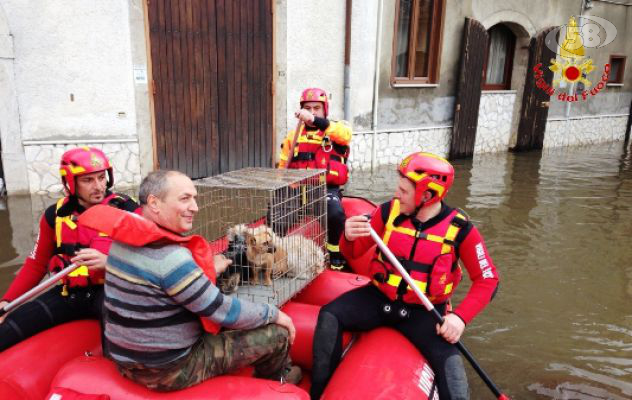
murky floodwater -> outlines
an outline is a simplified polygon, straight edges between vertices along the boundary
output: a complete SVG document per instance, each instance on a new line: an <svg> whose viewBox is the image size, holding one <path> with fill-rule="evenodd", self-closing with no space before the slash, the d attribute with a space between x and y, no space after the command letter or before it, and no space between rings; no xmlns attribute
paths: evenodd
<svg viewBox="0 0 632 400"><path fill-rule="evenodd" d="M478 156L473 160L455 162L456 182L448 197L449 204L465 209L482 232L501 275L500 291L494 301L466 330L464 342L500 388L514 399L632 399L632 212L632 157L617 144L529 153ZM20 261L31 250L36 223L34 219L52 199L14 197L0 204L0 290L4 292ZM397 179L393 167L379 169L374 174L355 172L346 193L364 196L376 201L386 200L393 192ZM494 398L471 369L469 373L474 399ZM459 288L457 296L462 297L468 287L467 278Z"/></svg>

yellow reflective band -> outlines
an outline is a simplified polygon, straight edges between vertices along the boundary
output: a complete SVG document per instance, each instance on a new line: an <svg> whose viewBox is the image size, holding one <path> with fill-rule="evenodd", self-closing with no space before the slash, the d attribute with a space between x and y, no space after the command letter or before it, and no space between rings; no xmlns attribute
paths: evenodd
<svg viewBox="0 0 632 400"><path fill-rule="evenodd" d="M443 237L436 235L432 234L428 234L425 239L429 241L437 242L438 243L443 243L444 239Z"/></svg>
<svg viewBox="0 0 632 400"><path fill-rule="evenodd" d="M309 137L306 135L302 135L298 137L297 142L298 143L320 144L322 143L323 139L322 137L317 135Z"/></svg>
<svg viewBox="0 0 632 400"><path fill-rule="evenodd" d="M305 185L301 186L302 194L302 204L305 205L307 204L307 190Z"/></svg>
<svg viewBox="0 0 632 400"><path fill-rule="evenodd" d="M404 227L394 227L393 230L394 231L405 234L411 236L416 236L416 233L417 231L413 229Z"/></svg>
<svg viewBox="0 0 632 400"><path fill-rule="evenodd" d="M402 277L398 275L393 274L392 273L386 283L392 286L397 287L398 287L402 279ZM427 286L427 282L417 281L418 280L413 280L416 286L423 292L425 292ZM406 289L411 290L410 286L408 284Z"/></svg>
<svg viewBox="0 0 632 400"><path fill-rule="evenodd" d="M70 165L69 167L72 173L75 174L81 173L86 171L84 167L80 166L74 166Z"/></svg>
<svg viewBox="0 0 632 400"><path fill-rule="evenodd" d="M428 175L425 173L417 173L413 171L410 171L406 173L407 178L408 177L416 183Z"/></svg>
<svg viewBox="0 0 632 400"><path fill-rule="evenodd" d="M339 245L329 244L331 243L326 243L326 247L328 251L333 252L339 252L340 250Z"/></svg>
<svg viewBox="0 0 632 400"><path fill-rule="evenodd" d="M444 294L448 294L451 293L453 287L453 283L449 283L446 287L444 291Z"/></svg>
<svg viewBox="0 0 632 400"><path fill-rule="evenodd" d="M87 266L83 265L81 265L81 266L68 274L69 277L76 277L85 276L89 276L89 271Z"/></svg>
<svg viewBox="0 0 632 400"><path fill-rule="evenodd" d="M66 176L66 174L67 174L65 169L60 169L59 172L62 177Z"/></svg>
<svg viewBox="0 0 632 400"><path fill-rule="evenodd" d="M403 278L397 275L391 274L387 282L386 283L397 288ZM418 288L423 292L425 292L427 286L427 282L417 281L418 280L413 280ZM453 282L446 285L443 295L446 295L452 292L453 286ZM407 285L407 290L411 290L411 286ZM377 284L379 282L373 281Z"/></svg>
<svg viewBox="0 0 632 400"><path fill-rule="evenodd" d="M62 222L61 218L57 218L56 221L55 225L56 243L57 247L60 247L61 245L61 234Z"/></svg>
<svg viewBox="0 0 632 400"><path fill-rule="evenodd" d="M101 237L107 237L108 235L102 232L99 232L98 236L99 235Z"/></svg>
<svg viewBox="0 0 632 400"><path fill-rule="evenodd" d="M339 176L339 173L338 172L334 170L330 170L329 172L330 174L335 176Z"/></svg>
<svg viewBox="0 0 632 400"><path fill-rule="evenodd" d="M391 234L394 228L393 222L400 213L400 203L398 199L394 199L391 210L389 216L385 225L385 232L383 238L384 244L388 244Z"/></svg>
<svg viewBox="0 0 632 400"><path fill-rule="evenodd" d="M82 150L83 149L86 151L90 151L90 148L87 146L82 146Z"/></svg>
<svg viewBox="0 0 632 400"><path fill-rule="evenodd" d="M57 247L60 247L62 238L61 239L61 234L63 219L57 216L56 215L55 222L55 227L56 241ZM57 215L57 211L61 208L63 204L64 198L60 198L62 199L59 199L56 205L56 213Z"/></svg>
<svg viewBox="0 0 632 400"><path fill-rule="evenodd" d="M446 239L453 241L454 241L459 231L459 227L452 225L450 225L446 233Z"/></svg>
<svg viewBox="0 0 632 400"><path fill-rule="evenodd" d="M446 189L442 186L434 182L430 182L428 185L428 188L437 191L438 196L442 196L445 190Z"/></svg>
<svg viewBox="0 0 632 400"><path fill-rule="evenodd" d="M62 218L64 222L70 229L76 229L77 227L76 223L73 222L71 216L67 216Z"/></svg>
<svg viewBox="0 0 632 400"><path fill-rule="evenodd" d="M459 227L452 225L450 225L447 231L445 239L449 240L454 242L455 238L459 231ZM441 252L443 254L451 253L452 245L445 243L447 244L443 244Z"/></svg>

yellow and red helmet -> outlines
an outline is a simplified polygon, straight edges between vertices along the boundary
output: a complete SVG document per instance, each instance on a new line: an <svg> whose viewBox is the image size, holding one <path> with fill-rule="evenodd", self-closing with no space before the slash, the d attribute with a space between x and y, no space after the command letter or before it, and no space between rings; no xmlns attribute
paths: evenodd
<svg viewBox="0 0 632 400"><path fill-rule="evenodd" d="M108 175L108 179L107 188L112 187L114 181L113 176L113 170L108 159L102 150L94 147L84 146L68 150L62 156L60 164L60 173L63 186L67 189L70 195L76 195L76 177L94 172L107 171Z"/></svg>
<svg viewBox="0 0 632 400"><path fill-rule="evenodd" d="M430 153L420 152L409 155L403 160L398 167L398 171L400 175L410 180L415 186L415 207L421 207L436 203L445 197L453 182L454 178L454 168L446 159ZM430 199L422 204L423 195L425 191L431 191L434 196Z"/></svg>
<svg viewBox="0 0 632 400"><path fill-rule="evenodd" d="M320 102L323 104L323 108L325 117L329 116L328 115L328 98L326 93L324 90L317 88L306 88L302 93L300 99L300 106L303 107L304 102Z"/></svg>

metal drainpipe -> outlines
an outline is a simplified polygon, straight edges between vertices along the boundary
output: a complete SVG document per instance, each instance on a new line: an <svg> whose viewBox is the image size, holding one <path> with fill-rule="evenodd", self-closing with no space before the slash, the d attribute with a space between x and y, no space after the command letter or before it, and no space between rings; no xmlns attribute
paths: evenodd
<svg viewBox="0 0 632 400"><path fill-rule="evenodd" d="M351 83L350 82L350 62L351 40L352 18L352 0L346 0L345 21L345 43L344 66L344 100L343 104L344 110L344 120L350 121L351 117L350 100Z"/></svg>
<svg viewBox="0 0 632 400"><path fill-rule="evenodd" d="M379 77L380 69L379 65L381 49L382 19L383 4L382 0L378 0L377 30L376 38L375 68L373 90L373 105L372 128L372 144L371 167L371 173L374 173L376 154L376 137L377 133L379 89Z"/></svg>
<svg viewBox="0 0 632 400"><path fill-rule="evenodd" d="M577 23L581 34L581 28L583 20L583 14L585 6L585 0L582 0L580 12L578 16L578 21ZM570 116L571 102L567 101L566 103L565 112L565 118L568 120ZM575 94L576 86L574 82L571 85L569 92L569 95L573 96Z"/></svg>

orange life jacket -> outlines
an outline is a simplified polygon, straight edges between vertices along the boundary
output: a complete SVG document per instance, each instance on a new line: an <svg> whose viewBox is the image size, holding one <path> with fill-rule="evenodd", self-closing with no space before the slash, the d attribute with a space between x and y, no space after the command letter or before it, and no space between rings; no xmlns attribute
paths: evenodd
<svg viewBox="0 0 632 400"><path fill-rule="evenodd" d="M105 233L114 240L136 247L144 246L154 242L169 243L178 243L191 251L194 260L213 284L216 284L216 274L213 259L214 254L209 243L201 235L182 236L161 228L155 223L139 215L111 207L96 205L85 211L79 218L79 224ZM202 318L200 319L206 331L214 334L220 331L220 326L212 321Z"/></svg>
<svg viewBox="0 0 632 400"><path fill-rule="evenodd" d="M457 245L456 239L460 230L468 225L468 219L458 210L454 210L440 222L423 231L417 230L409 217L400 214L399 200L395 199L391 203L382 238L384 242L397 258L410 275L420 290L435 304L443 303L449 299L462 277L461 268L458 264ZM407 303L421 304L421 301L403 279L396 268L379 252L372 262L371 269L374 284L387 296L392 300L400 299Z"/></svg>
<svg viewBox="0 0 632 400"><path fill-rule="evenodd" d="M349 146L339 145L333 142L327 137L323 131L317 130L307 130L303 124L294 152L289 161L288 168L295 169L327 169L326 182L328 185L339 186L346 184L348 177L348 169L346 165L346 161L349 155Z"/></svg>
<svg viewBox="0 0 632 400"><path fill-rule="evenodd" d="M68 203L69 199L67 196L57 201L55 213L55 232L56 246L54 251L55 255L48 263L48 267L49 271L55 272L64 268L70 264L70 260L75 254L79 250L83 248L93 248L104 254L108 254L111 244L111 239L104 234L92 229L77 225L76 220L79 213L75 212L66 216L60 216L59 212L62 207ZM63 284L67 287L82 287L91 284L103 284L104 280L104 270L89 270L87 266L82 265L63 279ZM102 200L101 204L108 205L115 205L115 200L119 200L119 195L111 193Z"/></svg>

